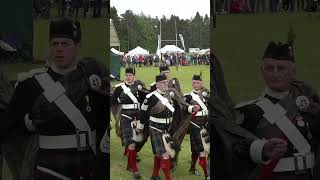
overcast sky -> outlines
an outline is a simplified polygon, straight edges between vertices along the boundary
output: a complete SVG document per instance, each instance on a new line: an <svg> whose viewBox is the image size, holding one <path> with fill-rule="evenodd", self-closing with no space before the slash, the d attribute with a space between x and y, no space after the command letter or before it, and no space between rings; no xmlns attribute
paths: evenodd
<svg viewBox="0 0 320 180"><path fill-rule="evenodd" d="M198 11L202 17L206 14L210 17L210 0L110 0L110 7L115 6L118 12L118 15L122 14L128 9L132 10L134 14L140 14L142 11L145 15L149 15L153 18L157 16L160 18L164 15L169 18L173 14L177 16L181 19L189 19L192 17L194 17L197 11Z"/></svg>

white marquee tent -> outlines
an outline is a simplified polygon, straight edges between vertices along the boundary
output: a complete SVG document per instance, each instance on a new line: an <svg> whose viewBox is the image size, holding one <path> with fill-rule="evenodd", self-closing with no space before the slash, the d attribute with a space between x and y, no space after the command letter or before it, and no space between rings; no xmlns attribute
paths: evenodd
<svg viewBox="0 0 320 180"><path fill-rule="evenodd" d="M186 52L182 49L174 45L168 45L164 46L163 48L161 48L160 52L163 53L173 53L177 52L182 53Z"/></svg>
<svg viewBox="0 0 320 180"><path fill-rule="evenodd" d="M137 47L131 50L126 54L131 56L135 55L149 55L149 51L148 51L144 49L139 46L137 46Z"/></svg>

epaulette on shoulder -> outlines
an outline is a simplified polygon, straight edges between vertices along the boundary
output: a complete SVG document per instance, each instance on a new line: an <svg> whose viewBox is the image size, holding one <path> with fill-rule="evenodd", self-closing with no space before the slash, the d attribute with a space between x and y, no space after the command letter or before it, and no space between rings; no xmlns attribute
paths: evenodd
<svg viewBox="0 0 320 180"><path fill-rule="evenodd" d="M245 106L257 103L259 101L264 97L262 96L260 97L259 97L255 99L244 102L241 102L237 104L234 108L237 109L239 109Z"/></svg>
<svg viewBox="0 0 320 180"><path fill-rule="evenodd" d="M25 80L33 77L34 75L43 73L47 72L47 68L35 68L37 69L33 69L28 72L23 72L18 74L17 77L17 81L20 82L25 81Z"/></svg>
<svg viewBox="0 0 320 180"><path fill-rule="evenodd" d="M122 82L120 83L115 85L115 89L116 88L126 83Z"/></svg>
<svg viewBox="0 0 320 180"><path fill-rule="evenodd" d="M190 95L190 93L186 93L186 94L183 95L185 96Z"/></svg>
<svg viewBox="0 0 320 180"><path fill-rule="evenodd" d="M139 85L143 85L144 87L144 83L140 80L135 80L135 82Z"/></svg>
<svg viewBox="0 0 320 180"><path fill-rule="evenodd" d="M157 82L154 82L149 85L152 86Z"/></svg>
<svg viewBox="0 0 320 180"><path fill-rule="evenodd" d="M146 98L149 98L156 92L154 91L146 95Z"/></svg>

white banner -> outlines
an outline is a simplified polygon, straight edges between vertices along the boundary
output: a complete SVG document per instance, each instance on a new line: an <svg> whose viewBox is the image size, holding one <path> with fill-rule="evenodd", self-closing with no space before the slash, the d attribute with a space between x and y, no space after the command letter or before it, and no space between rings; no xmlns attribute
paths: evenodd
<svg viewBox="0 0 320 180"><path fill-rule="evenodd" d="M160 35L158 35L158 44L156 54L160 57L161 56L160 51L161 48L160 45L161 47L160 43L161 43Z"/></svg>
<svg viewBox="0 0 320 180"><path fill-rule="evenodd" d="M185 50L184 40L182 34L179 34L180 39L184 49Z"/></svg>

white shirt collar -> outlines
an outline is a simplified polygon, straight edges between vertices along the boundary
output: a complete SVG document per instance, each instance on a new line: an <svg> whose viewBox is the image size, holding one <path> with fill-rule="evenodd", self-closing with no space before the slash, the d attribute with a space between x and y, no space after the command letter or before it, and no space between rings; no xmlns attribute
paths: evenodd
<svg viewBox="0 0 320 180"><path fill-rule="evenodd" d="M134 84L134 80L132 83L129 83L125 81L125 84L129 85L129 86L133 84Z"/></svg>
<svg viewBox="0 0 320 180"><path fill-rule="evenodd" d="M157 91L158 92L163 95L164 94L166 93L160 90L158 88Z"/></svg>
<svg viewBox="0 0 320 180"><path fill-rule="evenodd" d="M289 91L283 92L278 92L273 90L268 87L266 87L264 93L265 94L266 94L272 97L277 99L281 99L288 95L289 93Z"/></svg>
<svg viewBox="0 0 320 180"><path fill-rule="evenodd" d="M201 91L199 90L195 90L193 89L192 91L197 94Z"/></svg>

